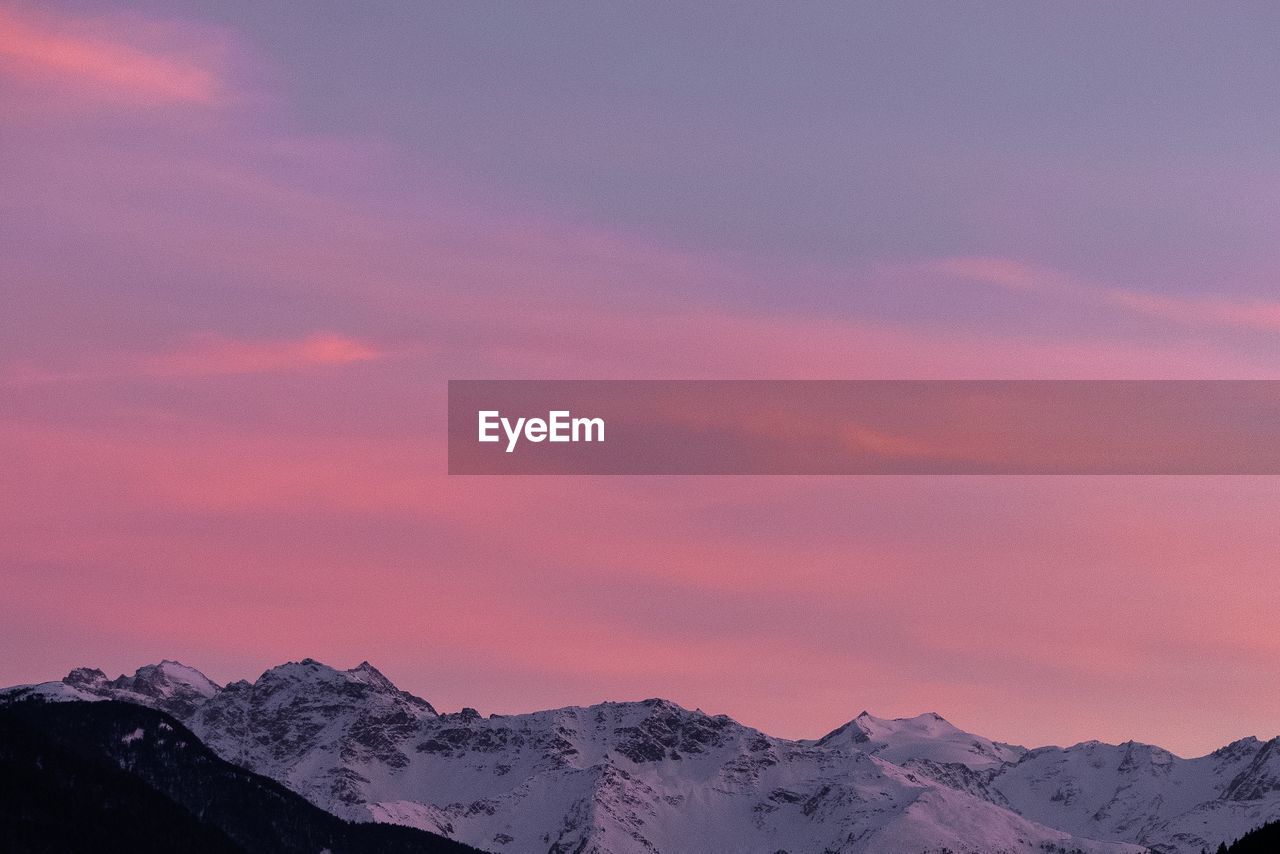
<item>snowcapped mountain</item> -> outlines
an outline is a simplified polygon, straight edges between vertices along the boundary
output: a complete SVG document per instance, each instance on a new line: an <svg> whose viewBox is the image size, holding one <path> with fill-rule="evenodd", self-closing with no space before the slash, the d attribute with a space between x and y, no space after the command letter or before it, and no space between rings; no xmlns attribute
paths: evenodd
<svg viewBox="0 0 1280 854"><path fill-rule="evenodd" d="M468 708L450 715L399 689L368 663L344 672L307 659L268 670L255 683L235 682L220 688L193 669L171 662L142 668L133 676L109 680L101 671L77 669L62 681L0 691L0 700L118 699L162 709L180 719L221 757L282 782L314 803L345 818L399 823L437 832L490 851L637 854L657 852L1063 852L1198 852L1280 816L1280 760L1276 743L1245 739L1200 759L1184 760L1153 746L1090 744L1029 750L963 732L935 714L888 721L864 713L818 741L792 741L769 736L727 718L687 710L664 700L603 704L487 718Z"/></svg>
<svg viewBox="0 0 1280 854"><path fill-rule="evenodd" d="M1061 829L1098 838L1134 840L1160 852L1195 852L1205 848L1213 851L1221 841L1237 838L1246 830L1280 818L1280 738L1265 742L1249 737L1196 759L1181 759L1159 747L1134 742L1118 745L1089 742L1065 749L1050 747L1032 751L996 777L991 786L1020 814Z"/></svg>
<svg viewBox="0 0 1280 854"><path fill-rule="evenodd" d="M183 720L194 712L195 708L218 693L220 687L197 670L173 661L165 660L157 664L140 667L133 676L122 675L110 681L102 670L91 668L76 668L60 681L8 689L2 693L7 698L31 698L49 700L86 700L115 699L160 708Z"/></svg>
<svg viewBox="0 0 1280 854"><path fill-rule="evenodd" d="M872 754L899 765L912 760L942 764L957 763L974 770L997 768L1017 761L1026 752L1025 748L993 742L985 738L961 731L935 713L927 713L912 718L889 720L877 718L864 711L859 716L816 742L820 746L846 746L851 749Z"/></svg>

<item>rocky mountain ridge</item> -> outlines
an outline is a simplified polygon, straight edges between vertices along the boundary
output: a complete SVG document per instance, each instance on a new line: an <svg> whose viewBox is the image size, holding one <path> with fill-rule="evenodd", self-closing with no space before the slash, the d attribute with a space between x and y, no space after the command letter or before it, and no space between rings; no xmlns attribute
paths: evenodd
<svg viewBox="0 0 1280 854"><path fill-rule="evenodd" d="M776 739L724 716L712 716L657 699L484 718L472 709L442 715L427 702L401 690L368 663L341 671L308 659L269 669L258 680L219 687L193 669L170 661L142 668L133 676L109 680L101 671L78 669L60 681L5 690L4 700L117 699L157 708L176 716L221 757L282 783L342 818L400 823L436 832L494 852L649 852L970 852L1059 851L1197 854L1280 816L1280 761L1276 740L1243 739L1204 757L1183 760L1157 747L1137 743L1025 749L966 733L933 714L890 721L863 713L819 740Z"/></svg>

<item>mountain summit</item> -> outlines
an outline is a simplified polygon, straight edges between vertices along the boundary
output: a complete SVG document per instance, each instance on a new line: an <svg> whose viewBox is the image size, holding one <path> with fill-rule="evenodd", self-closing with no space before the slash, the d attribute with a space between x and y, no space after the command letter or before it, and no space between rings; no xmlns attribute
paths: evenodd
<svg viewBox="0 0 1280 854"><path fill-rule="evenodd" d="M958 729L936 713L928 713L909 718L885 719L875 717L864 711L851 721L820 739L816 744L834 747L841 745L878 756L897 765L912 760L926 760L937 763L958 763L975 770L991 769L1015 762L1025 752L1024 748L999 743Z"/></svg>

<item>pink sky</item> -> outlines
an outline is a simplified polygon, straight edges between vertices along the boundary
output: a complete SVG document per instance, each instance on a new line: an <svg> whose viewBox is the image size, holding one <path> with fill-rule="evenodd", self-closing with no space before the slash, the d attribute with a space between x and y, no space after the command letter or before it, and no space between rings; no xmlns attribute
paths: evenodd
<svg viewBox="0 0 1280 854"><path fill-rule="evenodd" d="M996 237L947 248L904 229L856 256L750 246L750 232L642 224L607 205L592 216L548 190L480 170L442 141L405 140L392 115L413 103L384 103L383 121L322 122L301 89L298 50L225 22L119 12L100 4L0 7L0 180L7 189L0 203L0 566L7 591L0 604L0 683L43 681L85 664L120 672L175 657L225 682L307 655L345 668L365 659L440 708L504 712L659 695L787 736L817 737L866 709L884 717L936 711L961 726L1001 740L1031 744L1136 738L1195 755L1247 734L1277 735L1280 482L1273 478L452 478L445 476L445 381L456 378L1275 378L1279 310L1270 258L1246 255L1222 277L1167 278L1176 244L1134 226L1133 257L1154 258L1146 275L1089 249L1060 250L1054 224L1012 217L1004 189L955 203ZM600 135L559 139L589 169L660 157L602 119ZM1044 157L1028 187L1074 186L1075 157ZM551 157L556 115L527 128L529 150ZM1240 197L1240 218L1275 210L1274 185ZM658 103L643 119L683 135L688 123ZM1182 173L1173 167L1150 205L1172 204ZM735 116L699 119L711 146ZM638 176L627 202L640 206L650 177ZM1218 231L1192 229L1212 257ZM942 154L910 150L927 173Z"/></svg>

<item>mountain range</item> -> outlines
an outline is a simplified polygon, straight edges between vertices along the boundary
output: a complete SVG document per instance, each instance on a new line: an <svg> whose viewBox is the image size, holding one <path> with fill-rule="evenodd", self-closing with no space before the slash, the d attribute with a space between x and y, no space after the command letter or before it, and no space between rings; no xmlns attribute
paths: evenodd
<svg viewBox="0 0 1280 854"><path fill-rule="evenodd" d="M1199 854L1280 817L1280 740L1241 739L1200 758L1184 759L1156 746L1130 742L1027 749L964 732L934 713L889 721L864 712L819 740L791 740L770 736L722 715L709 715L657 699L486 717L471 709L442 714L426 701L401 690L367 662L343 671L309 659L273 667L255 680L219 686L195 669L168 660L111 680L99 669L77 668L61 680L0 690L0 703L38 710L44 703L109 700L147 707L172 716L220 759L276 781L341 820L406 825L503 854L652 854L663 852L910 854L1036 852Z"/></svg>

